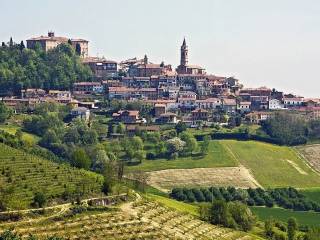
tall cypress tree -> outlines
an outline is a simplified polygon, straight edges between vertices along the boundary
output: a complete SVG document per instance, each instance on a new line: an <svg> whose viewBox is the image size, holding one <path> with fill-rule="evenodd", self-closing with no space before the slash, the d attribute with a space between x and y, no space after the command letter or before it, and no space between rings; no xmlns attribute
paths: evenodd
<svg viewBox="0 0 320 240"><path fill-rule="evenodd" d="M25 46L23 41L22 40L19 46L20 51L24 51L22 50L25 49Z"/></svg>
<svg viewBox="0 0 320 240"><path fill-rule="evenodd" d="M13 41L12 37L10 37L9 46L9 47L13 47Z"/></svg>

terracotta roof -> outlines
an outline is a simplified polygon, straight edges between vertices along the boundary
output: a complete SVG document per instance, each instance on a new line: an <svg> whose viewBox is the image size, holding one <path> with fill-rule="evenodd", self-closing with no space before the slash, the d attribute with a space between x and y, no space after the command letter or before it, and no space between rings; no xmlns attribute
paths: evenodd
<svg viewBox="0 0 320 240"><path fill-rule="evenodd" d="M27 41L42 41L40 40L50 41L67 42L68 42L69 38L64 37L60 37L52 36L54 37L44 36L38 36L40 37L35 37L27 39ZM72 42L88 42L87 40L83 39L71 39Z"/></svg>
<svg viewBox="0 0 320 240"><path fill-rule="evenodd" d="M174 113L169 112L165 113L164 113L159 116L161 117L165 117L174 116L178 116Z"/></svg>
<svg viewBox="0 0 320 240"><path fill-rule="evenodd" d="M226 105L236 105L236 103L235 99L229 99L225 98L224 100L223 98L223 104Z"/></svg>
<svg viewBox="0 0 320 240"><path fill-rule="evenodd" d="M84 64L85 63L117 63L116 61L104 59L105 58L93 57L87 57L82 60Z"/></svg>
<svg viewBox="0 0 320 240"><path fill-rule="evenodd" d="M99 82L78 82L74 83L74 86L86 86L97 85L101 85L101 83Z"/></svg>
<svg viewBox="0 0 320 240"><path fill-rule="evenodd" d="M144 69L145 68L154 69L159 68L163 68L159 65L161 64L141 64L136 68Z"/></svg>
<svg viewBox="0 0 320 240"><path fill-rule="evenodd" d="M209 102L207 103L214 102L219 102L217 101L221 102L222 101L218 98L208 98L206 99L196 100L197 103L203 103L201 102L205 103Z"/></svg>
<svg viewBox="0 0 320 240"><path fill-rule="evenodd" d="M204 112L202 113L209 112L207 110L203 109L196 109L191 112L193 113Z"/></svg>
<svg viewBox="0 0 320 240"><path fill-rule="evenodd" d="M204 68L200 66L196 65L187 65L187 68L198 69L204 70Z"/></svg>

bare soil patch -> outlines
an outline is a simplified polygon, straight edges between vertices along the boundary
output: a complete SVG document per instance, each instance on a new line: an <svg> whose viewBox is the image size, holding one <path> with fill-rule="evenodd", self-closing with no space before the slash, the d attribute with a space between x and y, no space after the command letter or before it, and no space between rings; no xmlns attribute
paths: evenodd
<svg viewBox="0 0 320 240"><path fill-rule="evenodd" d="M301 147L298 148L298 149L305 159L307 160L311 167L313 167L316 171L320 172L320 144L317 144L313 145L308 145Z"/></svg>
<svg viewBox="0 0 320 240"><path fill-rule="evenodd" d="M250 173L249 170L242 166L240 167L233 167L211 168L180 169L172 169L150 172L148 172L149 177L148 184L162 191L168 192L175 187L198 187L221 186L233 186L239 188L252 188L261 187L258 183Z"/></svg>

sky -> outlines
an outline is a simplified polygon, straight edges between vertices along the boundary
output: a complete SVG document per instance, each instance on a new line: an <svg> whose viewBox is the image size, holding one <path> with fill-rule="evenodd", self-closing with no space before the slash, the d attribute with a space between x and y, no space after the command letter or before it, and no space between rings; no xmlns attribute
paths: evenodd
<svg viewBox="0 0 320 240"><path fill-rule="evenodd" d="M37 0L0 0L0 41L7 41L12 36L16 42L35 36L46 35L49 30L55 31L56 36L65 36L71 38L84 38L89 40L89 54L93 56L103 56L108 59L119 61L134 57L142 58L146 53L151 62L158 63L162 61L175 67L179 64L180 52L180 46L185 36L189 47L189 63L204 66L208 73L223 76L235 76L247 87L266 86L287 92L294 93L308 97L320 97L320 79L319 75L320 65L320 0L314 0L132 0L57 0L53 1Z"/></svg>

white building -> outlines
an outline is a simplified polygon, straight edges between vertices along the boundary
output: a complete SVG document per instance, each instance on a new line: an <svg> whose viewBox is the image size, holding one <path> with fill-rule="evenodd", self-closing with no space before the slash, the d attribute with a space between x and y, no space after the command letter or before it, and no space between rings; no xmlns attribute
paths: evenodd
<svg viewBox="0 0 320 240"><path fill-rule="evenodd" d="M237 110L241 113L246 113L251 111L251 102L241 101L243 102L240 102L237 106Z"/></svg>
<svg viewBox="0 0 320 240"><path fill-rule="evenodd" d="M303 105L304 99L301 97L295 97L293 98L284 98L284 107L288 108L289 107L294 107Z"/></svg>
<svg viewBox="0 0 320 240"><path fill-rule="evenodd" d="M90 110L88 108L82 107L78 107L71 110L71 116L75 118L79 118L86 121L89 121L90 115Z"/></svg>
<svg viewBox="0 0 320 240"><path fill-rule="evenodd" d="M217 98L207 98L209 99L200 100L196 100L196 101L197 108L204 109L208 109L206 110L210 109L213 110L221 107L222 101L221 103L221 99Z"/></svg>
<svg viewBox="0 0 320 240"><path fill-rule="evenodd" d="M269 100L268 106L270 110L284 109L284 106L280 100L276 99L273 99Z"/></svg>

